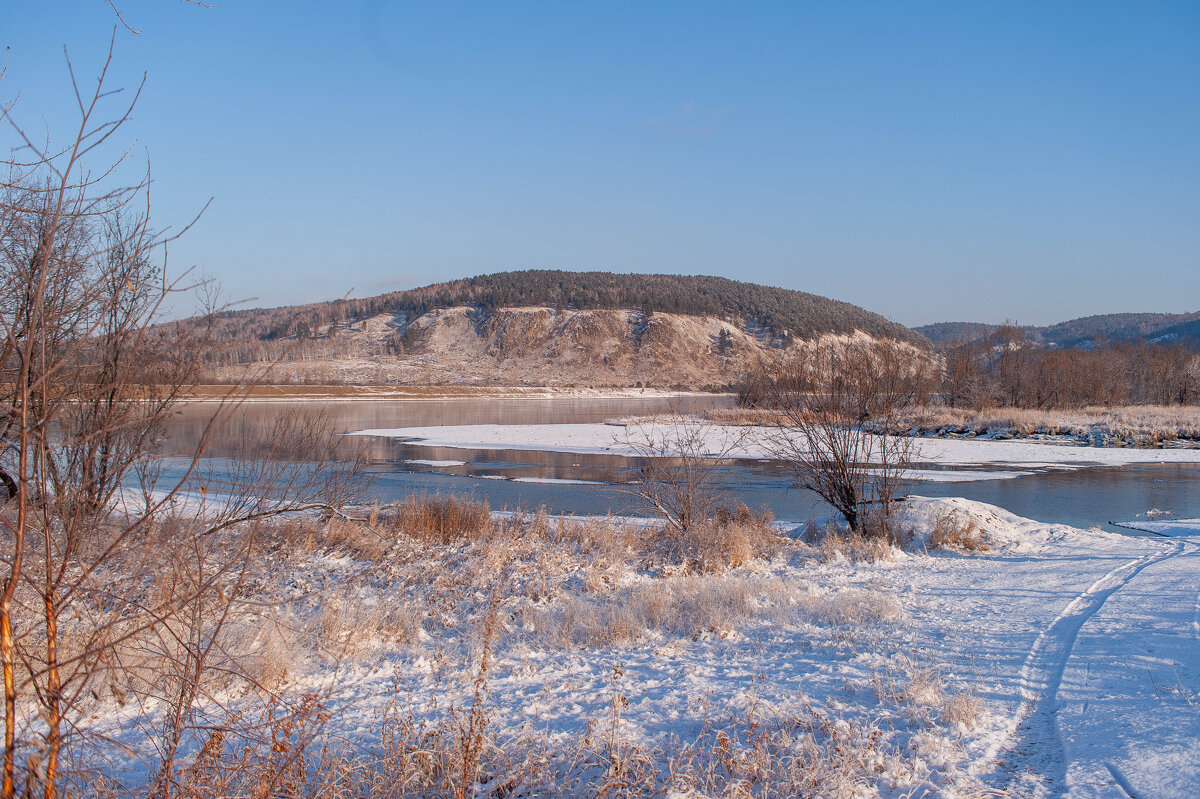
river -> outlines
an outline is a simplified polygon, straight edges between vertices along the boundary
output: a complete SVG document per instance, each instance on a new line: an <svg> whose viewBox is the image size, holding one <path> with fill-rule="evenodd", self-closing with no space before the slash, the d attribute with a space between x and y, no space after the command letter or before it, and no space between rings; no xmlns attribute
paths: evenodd
<svg viewBox="0 0 1200 799"><path fill-rule="evenodd" d="M641 508L622 485L637 477L638 461L614 455L431 447L374 436L354 443L367 446L373 498L386 502L412 494L464 494L487 500L494 509L537 509L569 514L637 514ZM1052 523L1112 528L1110 522L1144 518L1200 518L1200 469L1194 465L1098 467L1072 470L1046 468L996 480L996 467L987 467L989 478L955 483L920 478L908 486L908 493L927 496L960 496L996 505L1022 516ZM355 400L246 403L235 411L231 422L214 436L206 453L216 459L230 454L249 431L266 432L281 415L322 413L334 434L366 429L440 425L586 423L628 416L732 407L730 395L687 395L679 397L522 399ZM769 508L779 520L799 522L831 512L814 494L792 488L787 474L772 463L730 462L717 472L717 490L753 508ZM187 405L171 424L167 452L180 455L192 451L215 407L207 402Z"/></svg>

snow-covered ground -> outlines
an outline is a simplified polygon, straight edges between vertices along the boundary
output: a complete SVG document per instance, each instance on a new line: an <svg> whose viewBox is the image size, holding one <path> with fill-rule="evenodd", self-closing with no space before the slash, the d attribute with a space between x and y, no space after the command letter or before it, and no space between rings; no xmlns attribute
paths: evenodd
<svg viewBox="0 0 1200 799"><path fill-rule="evenodd" d="M793 539L733 569L713 574L682 574L637 554L633 532L596 520L576 531L545 519L532 532L448 546L388 546L386 558L370 558L339 539L276 556L264 595L286 610L292 626L323 630L323 650L287 643L281 690L320 696L329 712L329 737L367 752L398 730L433 729L441 718L465 719L470 708L493 586L502 585L485 701L489 735L502 756L487 760L477 796L620 795L654 783L658 795L795 795L854 797L1196 797L1200 784L1200 538L1135 537L1042 524L966 499L911 499L899 523L916 534L910 549L865 562L850 550ZM935 520L975 523L990 549L967 554L923 549ZM134 728L132 710L110 708L93 722L118 740ZM600 790L620 776L619 789Z"/></svg>

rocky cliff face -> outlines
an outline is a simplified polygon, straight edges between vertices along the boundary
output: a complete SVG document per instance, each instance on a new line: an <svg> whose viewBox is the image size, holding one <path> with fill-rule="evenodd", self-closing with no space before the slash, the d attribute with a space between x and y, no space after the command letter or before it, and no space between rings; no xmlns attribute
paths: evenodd
<svg viewBox="0 0 1200 799"><path fill-rule="evenodd" d="M463 306L432 311L409 322L400 314L384 314L362 321L316 331L316 338L297 350L303 357L278 365L272 378L292 382L579 386L612 387L641 386L699 388L730 385L748 370L780 355L780 343L728 319L618 310L557 310L543 307L503 308L487 313ZM222 377L232 377L237 367L221 369Z"/></svg>

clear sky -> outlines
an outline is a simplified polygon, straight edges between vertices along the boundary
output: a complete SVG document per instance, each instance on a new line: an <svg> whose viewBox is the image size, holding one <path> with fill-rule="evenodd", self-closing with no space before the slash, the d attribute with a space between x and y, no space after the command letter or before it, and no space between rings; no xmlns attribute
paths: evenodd
<svg viewBox="0 0 1200 799"><path fill-rule="evenodd" d="M211 195L214 204L171 252L173 266L193 265L220 280L229 295L268 305L372 294L463 276L522 268L711 274L814 292L864 306L908 325L954 320L1040 324L1096 313L1200 310L1200 2L677 2L449 2L226 0L212 9L173 0L115 0L138 35L116 31L114 85L147 84L124 140L153 165L153 219L160 226L185 224ZM18 100L13 114L28 128L63 141L71 129L65 45L78 75L89 81L101 64L116 19L105 0L4 0L0 36L10 51L0 101Z"/></svg>

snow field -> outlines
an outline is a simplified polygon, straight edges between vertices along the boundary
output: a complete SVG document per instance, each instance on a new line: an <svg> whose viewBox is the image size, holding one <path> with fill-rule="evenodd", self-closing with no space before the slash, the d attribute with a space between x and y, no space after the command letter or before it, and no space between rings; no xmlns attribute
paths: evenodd
<svg viewBox="0 0 1200 799"><path fill-rule="evenodd" d="M1197 782L1197 614L1195 545L1043 525L978 502L916 498L905 504L896 525L912 535L907 549L861 545L834 534L806 543L801 529L746 533L750 551L736 548L738 565L687 566L668 556L653 527L614 520L507 516L444 543L409 536L381 513L377 524L296 522L269 543L270 565L255 577L255 608L234 630L230 646L252 654L253 678L279 697L309 697L325 720L320 737L307 745L308 774L360 792L405 780L407 795L454 793L468 761L471 790L482 796L668 795L859 796L1110 796L1124 784L1140 795L1191 797ZM154 724L155 703L123 706L106 696L97 704L94 727L152 761L137 732ZM197 713L197 728L261 716L264 693L232 687ZM938 520L950 518L979 536L969 553L927 549ZM137 766L111 771L137 782ZM1148 679L1126 665L1135 660L1149 669ZM198 752L206 739L197 732L191 751Z"/></svg>

